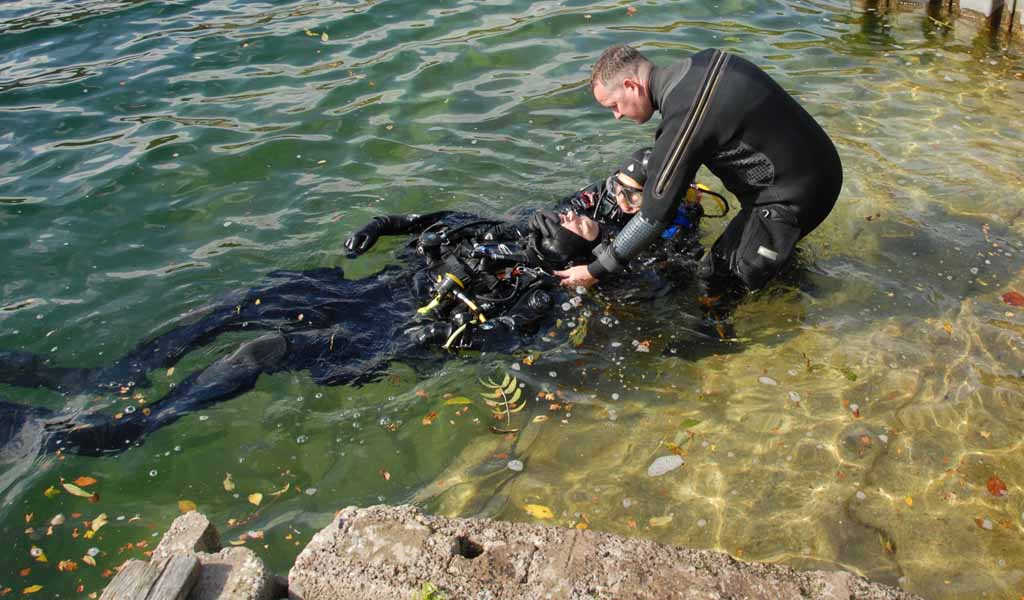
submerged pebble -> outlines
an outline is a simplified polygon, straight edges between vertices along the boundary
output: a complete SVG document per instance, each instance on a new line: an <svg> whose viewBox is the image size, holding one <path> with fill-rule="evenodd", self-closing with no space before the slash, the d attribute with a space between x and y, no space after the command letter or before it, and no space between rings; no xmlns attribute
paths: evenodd
<svg viewBox="0 0 1024 600"><path fill-rule="evenodd" d="M862 500L866 499L866 494L862 491L857 491L855 495L858 500Z"/></svg>
<svg viewBox="0 0 1024 600"><path fill-rule="evenodd" d="M773 386L778 385L778 382L774 379L770 377L766 376L761 376L758 378L758 382L764 385L769 385Z"/></svg>
<svg viewBox="0 0 1024 600"><path fill-rule="evenodd" d="M678 455L673 454L664 456L658 458L652 462L647 471L648 476L653 477L660 476L677 469L683 465L685 461Z"/></svg>
<svg viewBox="0 0 1024 600"><path fill-rule="evenodd" d="M524 470L524 464L522 461L513 459L513 460L508 461L507 466L511 471L520 472Z"/></svg>

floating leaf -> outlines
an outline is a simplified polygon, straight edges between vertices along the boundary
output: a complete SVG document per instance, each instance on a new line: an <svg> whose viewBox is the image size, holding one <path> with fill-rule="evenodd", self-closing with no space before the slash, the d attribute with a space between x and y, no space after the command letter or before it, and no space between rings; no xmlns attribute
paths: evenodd
<svg viewBox="0 0 1024 600"><path fill-rule="evenodd" d="M911 496L907 496L904 500L905 504L909 507L913 507L913 499Z"/></svg>
<svg viewBox="0 0 1024 600"><path fill-rule="evenodd" d="M538 415L534 417L532 421L535 423L541 423L546 421L550 418L546 415Z"/></svg>
<svg viewBox="0 0 1024 600"><path fill-rule="evenodd" d="M82 562L90 566L95 567L96 563L95 559L91 556L87 554L81 558Z"/></svg>
<svg viewBox="0 0 1024 600"><path fill-rule="evenodd" d="M306 35L310 37L316 37L318 34L316 32L306 29L305 32Z"/></svg>
<svg viewBox="0 0 1024 600"><path fill-rule="evenodd" d="M953 332L953 327L951 323L947 322L943 324L943 329L947 334L951 336Z"/></svg>
<svg viewBox="0 0 1024 600"><path fill-rule="evenodd" d="M665 516L650 518L649 523L650 527L664 527L671 523L674 518L674 514L665 515Z"/></svg>
<svg viewBox="0 0 1024 600"><path fill-rule="evenodd" d="M235 483L233 482L231 473L227 472L225 477L223 481L223 487L225 491L231 492L235 490Z"/></svg>
<svg viewBox="0 0 1024 600"><path fill-rule="evenodd" d="M258 507L261 503L263 498L263 494L257 492L249 495L247 500L253 505Z"/></svg>
<svg viewBox="0 0 1024 600"><path fill-rule="evenodd" d="M1004 496L1008 493L1006 484L1000 479L994 475L987 481L987 486L988 490L993 496L1000 497Z"/></svg>
<svg viewBox="0 0 1024 600"><path fill-rule="evenodd" d="M391 474L386 470L382 468L379 470L379 474L385 481L389 481L391 477Z"/></svg>
<svg viewBox="0 0 1024 600"><path fill-rule="evenodd" d="M39 547L33 546L30 550L30 554L36 561L44 563L48 562L47 556L43 550Z"/></svg>
<svg viewBox="0 0 1024 600"><path fill-rule="evenodd" d="M71 560L63 560L58 563L57 567L59 571L64 572L68 572L75 571L78 565L75 561Z"/></svg>
<svg viewBox="0 0 1024 600"><path fill-rule="evenodd" d="M28 587L24 588L22 594L33 594L38 592L42 590L44 586L36 584Z"/></svg>
<svg viewBox="0 0 1024 600"><path fill-rule="evenodd" d="M171 377L174 373L175 372L175 368L173 367L171 367L167 369L166 375L167 377Z"/></svg>
<svg viewBox="0 0 1024 600"><path fill-rule="evenodd" d="M456 396L448 399L445 403L447 405L455 405L472 404L473 402L472 400L466 397L462 396Z"/></svg>
<svg viewBox="0 0 1024 600"><path fill-rule="evenodd" d="M197 510L197 506L194 501L182 499L177 502L179 512L183 514Z"/></svg>
<svg viewBox="0 0 1024 600"><path fill-rule="evenodd" d="M431 425L436 419L439 415L434 411L429 411L422 419L422 425L427 426Z"/></svg>
<svg viewBox="0 0 1024 600"><path fill-rule="evenodd" d="M327 33L325 32L323 32L320 37L320 38L322 42L326 42L329 41L329 37Z"/></svg>
<svg viewBox="0 0 1024 600"><path fill-rule="evenodd" d="M105 513L101 513L100 515L93 519L91 526L91 530L95 532L97 531L108 523L108 518Z"/></svg>
<svg viewBox="0 0 1024 600"><path fill-rule="evenodd" d="M628 6L626 10L627 14L631 15L636 14L637 10L636 8L632 6Z"/></svg>
<svg viewBox="0 0 1024 600"><path fill-rule="evenodd" d="M99 498L97 494L86 491L74 484L66 482L62 482L61 485L67 492L75 496L86 498L91 502L97 502Z"/></svg>
<svg viewBox="0 0 1024 600"><path fill-rule="evenodd" d="M60 490L53 486L49 486L44 492L44 497L51 498L55 497L61 493Z"/></svg>
<svg viewBox="0 0 1024 600"><path fill-rule="evenodd" d="M74 484L81 487L87 487L98 482L95 478L88 476L80 476L74 480Z"/></svg>
<svg viewBox="0 0 1024 600"><path fill-rule="evenodd" d="M290 483L286 483L283 488L274 492L271 492L267 494L270 496L279 496L283 494L289 490L290 488Z"/></svg>
<svg viewBox="0 0 1024 600"><path fill-rule="evenodd" d="M578 324L569 334L569 339L575 348L582 345L588 333L588 322L586 317L581 317Z"/></svg>
<svg viewBox="0 0 1024 600"><path fill-rule="evenodd" d="M1007 304L1013 306L1024 306L1024 295L1019 292L1015 291L1010 291L1002 294L1002 300Z"/></svg>
<svg viewBox="0 0 1024 600"><path fill-rule="evenodd" d="M663 456L658 458L648 467L647 474L651 477L658 477L681 467L685 462L682 457L672 453L672 455Z"/></svg>
<svg viewBox="0 0 1024 600"><path fill-rule="evenodd" d="M535 518L540 519L552 519L554 515L551 509L547 506L536 504L527 504L522 507L526 512Z"/></svg>

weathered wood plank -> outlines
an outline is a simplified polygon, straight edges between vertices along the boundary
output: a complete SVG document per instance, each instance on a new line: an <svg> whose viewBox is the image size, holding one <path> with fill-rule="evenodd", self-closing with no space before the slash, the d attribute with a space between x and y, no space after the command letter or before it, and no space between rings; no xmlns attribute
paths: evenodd
<svg viewBox="0 0 1024 600"><path fill-rule="evenodd" d="M136 560L130 560L125 563L121 570L102 594L101 600L185 600L198 580L200 572L200 562L194 555L184 554L176 554L156 563L146 563Z"/></svg>
<svg viewBox="0 0 1024 600"><path fill-rule="evenodd" d="M185 600L199 579L201 569L200 562L196 556L189 554L176 554L155 565L161 572L159 577L145 598L149 600Z"/></svg>
<svg viewBox="0 0 1024 600"><path fill-rule="evenodd" d="M144 600L148 592L159 576L159 570L150 568L150 564L133 559L126 562L122 567L120 571L106 588L101 596L100 600Z"/></svg>

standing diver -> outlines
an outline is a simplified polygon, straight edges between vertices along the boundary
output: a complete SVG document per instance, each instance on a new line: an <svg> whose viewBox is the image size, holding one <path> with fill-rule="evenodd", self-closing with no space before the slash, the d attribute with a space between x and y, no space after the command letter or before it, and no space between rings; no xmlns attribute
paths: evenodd
<svg viewBox="0 0 1024 600"><path fill-rule="evenodd" d="M340 268L272 272L263 284L245 292L241 298L213 306L196 322L175 328L141 344L108 367L78 368L55 366L39 355L15 351L0 351L0 383L24 387L46 387L65 394L125 390L148 385L147 372L174 366L185 354L226 332L256 330L271 332L250 341L174 386L165 396L139 410L114 417L96 412L62 416L43 408L0 402L0 460L43 450L95 455L118 453L183 416L251 390L261 374L305 370L321 385L362 384L380 377L392 360L406 361L414 365L440 360L463 348L512 352L554 318L552 308L568 297L548 271L589 260L600 238L600 225L590 217L539 210L525 225L445 211L431 214L377 217L347 240L345 246L357 253L368 251L380 235L419 235L398 253L405 266L393 265L360 280L347 280Z"/></svg>
<svg viewBox="0 0 1024 600"><path fill-rule="evenodd" d="M651 176L644 187L642 208L592 264L557 273L567 286L588 285L624 266L669 227L685 191L701 165L706 165L740 201L741 209L701 262L700 278L715 285L734 279L750 290L760 289L781 270L793 251L795 244L819 225L832 210L842 186L842 166L836 148L824 130L803 107L764 71L738 56L715 50L705 50L667 67L657 67L632 46L614 46L604 51L592 70L591 87L595 100L617 118L626 117L643 124L658 110L662 117L650 163Z"/></svg>

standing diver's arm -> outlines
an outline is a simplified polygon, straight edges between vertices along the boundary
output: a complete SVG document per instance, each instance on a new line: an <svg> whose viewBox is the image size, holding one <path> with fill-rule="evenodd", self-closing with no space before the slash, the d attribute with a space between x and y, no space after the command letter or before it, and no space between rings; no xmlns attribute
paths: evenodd
<svg viewBox="0 0 1024 600"><path fill-rule="evenodd" d="M390 215L374 217L369 223L353 234L345 241L344 245L353 255L357 256L371 249L381 235L400 235L417 233L453 214L453 211L438 211L422 215L411 214L407 215Z"/></svg>
<svg viewBox="0 0 1024 600"><path fill-rule="evenodd" d="M586 269L595 280L619 270L655 240L671 222L686 192L707 152L714 144L714 125L710 113L714 112L714 95L728 62L725 53L715 52L711 58L705 77L698 87L688 111L670 111L664 106L660 107L664 117L660 126L649 168L649 174L645 185L641 210L632 217L611 245L607 246ZM677 88L666 95L669 100L686 101L678 96L682 90Z"/></svg>

